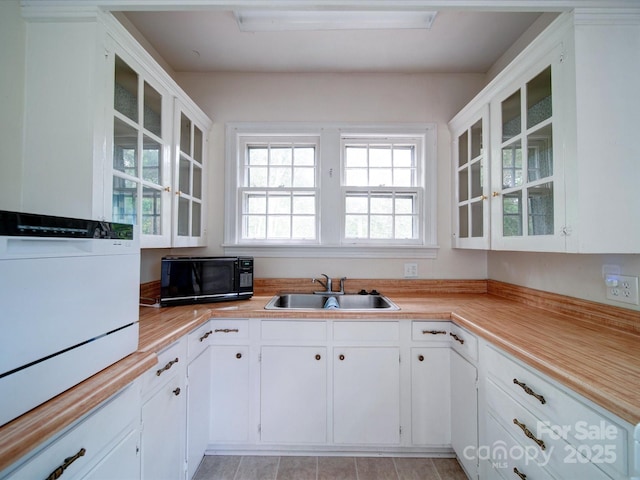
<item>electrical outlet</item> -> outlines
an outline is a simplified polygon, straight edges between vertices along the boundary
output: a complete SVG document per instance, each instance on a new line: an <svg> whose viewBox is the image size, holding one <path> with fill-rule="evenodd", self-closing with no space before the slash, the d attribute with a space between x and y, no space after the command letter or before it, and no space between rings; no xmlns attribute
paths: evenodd
<svg viewBox="0 0 640 480"><path fill-rule="evenodd" d="M617 285L613 286L607 286L606 298L620 302L638 305L639 303L639 290L638 277L616 275Z"/></svg>
<svg viewBox="0 0 640 480"><path fill-rule="evenodd" d="M404 266L404 277L407 278L414 278L418 277L418 264L416 263L405 263Z"/></svg>

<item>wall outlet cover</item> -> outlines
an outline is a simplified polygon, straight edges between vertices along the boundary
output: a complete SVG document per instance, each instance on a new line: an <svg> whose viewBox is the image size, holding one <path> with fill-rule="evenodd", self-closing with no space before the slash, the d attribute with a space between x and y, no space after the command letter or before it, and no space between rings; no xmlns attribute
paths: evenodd
<svg viewBox="0 0 640 480"><path fill-rule="evenodd" d="M638 277L619 275L617 277L617 285L613 286L606 286L606 298L612 300L624 303L638 305L640 299Z"/></svg>

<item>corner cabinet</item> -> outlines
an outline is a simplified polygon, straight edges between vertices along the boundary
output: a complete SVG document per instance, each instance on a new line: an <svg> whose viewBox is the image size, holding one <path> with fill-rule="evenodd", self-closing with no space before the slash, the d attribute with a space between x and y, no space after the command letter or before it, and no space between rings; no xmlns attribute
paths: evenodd
<svg viewBox="0 0 640 480"><path fill-rule="evenodd" d="M615 9L589 10L577 9L561 15L518 56L449 123L452 134L453 216L453 246L459 248L586 253L639 253L640 217L632 212L638 204L634 191L640 180L640 170L633 163L639 152L632 125L637 125L637 112L630 106L640 104L640 93L634 84L640 72L636 48L640 34L640 9L618 13Z"/></svg>
<svg viewBox="0 0 640 480"><path fill-rule="evenodd" d="M204 204L207 135L212 122L112 15L97 9L85 9L79 18L65 9L31 6L22 8L27 32L25 106L25 148L23 166L24 210L46 214L74 216L135 224L139 226L141 247L201 246L205 243ZM183 116L191 127L187 132L183 130ZM185 157L189 163L188 174L185 170Z"/></svg>

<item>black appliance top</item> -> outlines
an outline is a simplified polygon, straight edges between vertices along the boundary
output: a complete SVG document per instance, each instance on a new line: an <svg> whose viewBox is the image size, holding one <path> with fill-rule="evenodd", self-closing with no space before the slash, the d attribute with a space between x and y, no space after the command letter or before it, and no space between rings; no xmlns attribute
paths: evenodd
<svg viewBox="0 0 640 480"><path fill-rule="evenodd" d="M47 237L72 238L116 239L125 240L134 240L134 225L102 221L55 216L8 211L0 210L0 236Z"/></svg>

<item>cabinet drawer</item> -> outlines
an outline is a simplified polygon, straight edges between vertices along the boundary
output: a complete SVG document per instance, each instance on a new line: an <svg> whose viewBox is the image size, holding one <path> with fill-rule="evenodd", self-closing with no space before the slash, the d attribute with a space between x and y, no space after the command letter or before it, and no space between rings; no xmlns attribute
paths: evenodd
<svg viewBox="0 0 640 480"><path fill-rule="evenodd" d="M412 321L412 341L419 341L443 343L449 343L451 338L449 334L450 332L451 322L447 321Z"/></svg>
<svg viewBox="0 0 640 480"><path fill-rule="evenodd" d="M108 449L131 428L131 424L139 423L140 407L140 399L138 391L134 386L130 385L95 410L87 417L37 454L6 478L16 480L46 478L60 467L67 465L64 471L64 478L72 478L94 466L108 453Z"/></svg>
<svg viewBox="0 0 640 480"><path fill-rule="evenodd" d="M322 321L305 321L265 320L261 322L261 336L263 340L306 341L321 341L326 340L326 322Z"/></svg>
<svg viewBox="0 0 640 480"><path fill-rule="evenodd" d="M451 323L449 336L451 340L452 347L464 357L466 358L474 364L477 364L478 354L478 342L476 337L465 329L455 324Z"/></svg>
<svg viewBox="0 0 640 480"><path fill-rule="evenodd" d="M163 385L178 371L185 368L186 363L186 341L184 337L172 344L163 350L158 354L158 363L144 374L142 388L143 396L147 395Z"/></svg>
<svg viewBox="0 0 640 480"><path fill-rule="evenodd" d="M575 448L585 452L585 454L603 458L602 468L611 469L625 476L628 474L627 460L628 431L611 419L597 412L532 371L491 347L486 346L486 359L487 371L492 380L496 383L517 402L533 412L545 423L540 428L554 429L555 435L563 438ZM604 455L608 452L614 452L614 460L611 453Z"/></svg>
<svg viewBox="0 0 640 480"><path fill-rule="evenodd" d="M246 320L227 319L219 320L210 320L210 328L213 333L209 338L212 343L226 343L230 342L235 343L239 339L245 340L249 338L249 321L245 319Z"/></svg>
<svg viewBox="0 0 640 480"><path fill-rule="evenodd" d="M188 334L187 343L187 353L189 361L197 357L202 351L206 349L209 344L209 340L213 334L213 330L209 321L207 322Z"/></svg>
<svg viewBox="0 0 640 480"><path fill-rule="evenodd" d="M333 327L333 331L334 340L341 341L353 341L357 342L378 341L397 341L399 338L399 326L398 322L392 321L383 321L373 322L365 321L361 322L343 321L335 321Z"/></svg>
<svg viewBox="0 0 640 480"><path fill-rule="evenodd" d="M622 451L616 448L607 452L603 449L609 444L609 440L600 440L603 451L598 448L592 448L586 442L579 445L571 445L563 438L550 430L547 423L518 403L489 378L486 391L488 405L493 412L492 413L506 431L512 435L530 457L544 458L545 466L558 474L559 478L566 478L603 480L611 478L593 463L589 463L578 451L594 457L599 464L615 462Z"/></svg>

